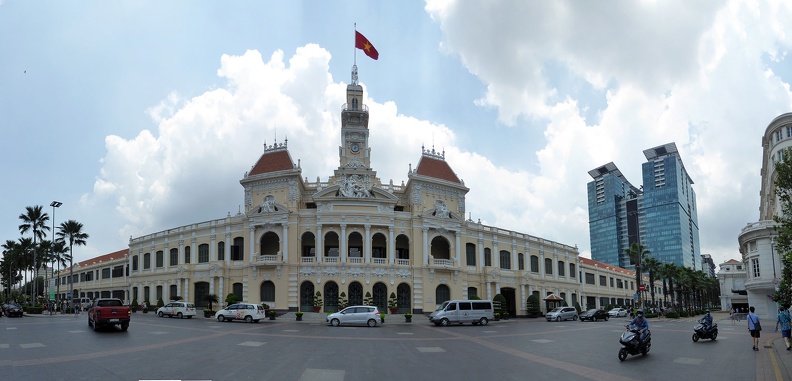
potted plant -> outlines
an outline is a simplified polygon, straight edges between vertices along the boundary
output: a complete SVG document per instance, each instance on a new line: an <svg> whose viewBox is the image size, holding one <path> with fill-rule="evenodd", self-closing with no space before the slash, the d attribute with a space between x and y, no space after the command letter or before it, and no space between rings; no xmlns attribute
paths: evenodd
<svg viewBox="0 0 792 381"><path fill-rule="evenodd" d="M385 322L385 318L386 314L385 313L381 313L380 315L381 321L381 323L384 323Z"/></svg>
<svg viewBox="0 0 792 381"><path fill-rule="evenodd" d="M348 306L348 302L346 294L343 292L341 292L338 299L338 307L339 311L342 310Z"/></svg>
<svg viewBox="0 0 792 381"><path fill-rule="evenodd" d="M500 314L499 312L495 312L494 315L494 321L499 321L500 319Z"/></svg>
<svg viewBox="0 0 792 381"><path fill-rule="evenodd" d="M261 303L261 304L265 311L265 315L269 315L270 306L266 303Z"/></svg>
<svg viewBox="0 0 792 381"><path fill-rule="evenodd" d="M143 313L148 313L148 307L150 302L149 302L148 299L144 300L142 308Z"/></svg>
<svg viewBox="0 0 792 381"><path fill-rule="evenodd" d="M271 309L268 313L269 319L271 320L275 320L276 318L276 311L272 310Z"/></svg>
<svg viewBox="0 0 792 381"><path fill-rule="evenodd" d="M228 294L225 300L226 304L226 306L237 303L239 300L237 296L237 295L232 292Z"/></svg>
<svg viewBox="0 0 792 381"><path fill-rule="evenodd" d="M132 312L135 313L136 313L137 309L138 309L139 305L136 298L134 298L130 306Z"/></svg>
<svg viewBox="0 0 792 381"><path fill-rule="evenodd" d="M414 316L410 313L406 313L405 315L404 313L405 321L406 322L411 322L412 316Z"/></svg>
<svg viewBox="0 0 792 381"><path fill-rule="evenodd" d="M391 314L395 314L398 313L397 298L394 292L391 292L388 302L388 307Z"/></svg>
<svg viewBox="0 0 792 381"><path fill-rule="evenodd" d="M202 301L208 302L209 305L207 309L204 309L204 317L209 318L213 317L214 313L212 306L213 306L213 303L219 303L219 299L218 295L214 294L208 294L203 297Z"/></svg>
<svg viewBox="0 0 792 381"><path fill-rule="evenodd" d="M323 299L321 293L322 292L317 291L314 297L313 302L313 312L320 312L323 305Z"/></svg>
<svg viewBox="0 0 792 381"><path fill-rule="evenodd" d="M296 321L302 321L303 312L301 311L297 311L296 313L295 311Z"/></svg>

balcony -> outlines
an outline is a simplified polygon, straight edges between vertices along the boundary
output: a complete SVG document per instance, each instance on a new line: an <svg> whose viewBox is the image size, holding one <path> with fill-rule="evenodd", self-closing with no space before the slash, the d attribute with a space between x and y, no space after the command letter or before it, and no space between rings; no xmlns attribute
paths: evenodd
<svg viewBox="0 0 792 381"><path fill-rule="evenodd" d="M256 263L263 264L278 264L282 262L282 256L279 254L266 254L264 255L257 255L256 258Z"/></svg>
<svg viewBox="0 0 792 381"><path fill-rule="evenodd" d="M430 265L436 267L454 267L454 260L450 259L437 259L431 258L430 261Z"/></svg>
<svg viewBox="0 0 792 381"><path fill-rule="evenodd" d="M409 266L410 264L410 259L396 259L396 265L403 266Z"/></svg>

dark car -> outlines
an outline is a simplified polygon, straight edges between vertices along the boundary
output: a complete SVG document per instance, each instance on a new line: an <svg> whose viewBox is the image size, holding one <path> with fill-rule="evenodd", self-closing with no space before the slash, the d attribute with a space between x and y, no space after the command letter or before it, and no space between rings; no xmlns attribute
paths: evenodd
<svg viewBox="0 0 792 381"><path fill-rule="evenodd" d="M20 306L13 304L6 304L2 306L5 312L6 316L11 317L17 316L18 317L22 317L23 315L23 310Z"/></svg>
<svg viewBox="0 0 792 381"><path fill-rule="evenodd" d="M592 321L603 320L607 321L610 315L605 311L601 309L590 309L579 315L580 321L590 320Z"/></svg>

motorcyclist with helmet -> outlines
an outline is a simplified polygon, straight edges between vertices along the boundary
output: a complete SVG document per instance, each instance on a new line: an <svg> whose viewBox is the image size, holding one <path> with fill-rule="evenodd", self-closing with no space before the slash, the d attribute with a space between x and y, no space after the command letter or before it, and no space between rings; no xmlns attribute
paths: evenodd
<svg viewBox="0 0 792 381"><path fill-rule="evenodd" d="M712 326L712 317L709 309L707 309L704 316L700 319L700 321L705 327L708 332Z"/></svg>
<svg viewBox="0 0 792 381"><path fill-rule="evenodd" d="M648 329L648 322L646 318L644 318L644 313L643 309L638 309L636 313L636 317L632 320L628 326L631 325L635 327L638 331L640 335L639 338L639 344L642 344L646 336Z"/></svg>

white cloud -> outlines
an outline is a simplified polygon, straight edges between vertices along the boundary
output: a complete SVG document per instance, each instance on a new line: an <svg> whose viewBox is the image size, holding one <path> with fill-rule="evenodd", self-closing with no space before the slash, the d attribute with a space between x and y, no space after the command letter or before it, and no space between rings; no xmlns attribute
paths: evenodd
<svg viewBox="0 0 792 381"><path fill-rule="evenodd" d="M603 4L565 1L547 2L476 2L428 0L426 9L444 32L443 47L447 53L458 55L466 67L488 85L480 104L498 107L500 121L514 125L520 117L545 119L546 146L537 153L541 168L521 193L535 195L543 200L542 210L529 203L518 206L532 211L524 214L546 220L527 232L589 247L585 183L591 180L585 172L613 160L635 186L641 184L640 168L644 149L676 141L698 196L702 250L719 260L738 256L736 238L741 226L758 218L759 168L761 164L761 136L767 123L778 114L789 111L791 98L786 79L768 74L765 60L783 59L789 46L790 25L782 22L792 15L789 2L759 2L739 1L699 3L681 2L622 2L617 9ZM582 92L558 93L552 79L560 75L574 76L607 93L598 124L587 125L577 104L590 95ZM513 220L519 226L531 228L538 224Z"/></svg>

